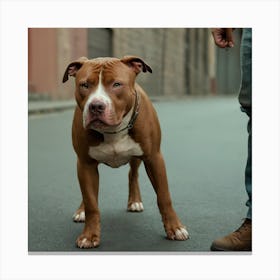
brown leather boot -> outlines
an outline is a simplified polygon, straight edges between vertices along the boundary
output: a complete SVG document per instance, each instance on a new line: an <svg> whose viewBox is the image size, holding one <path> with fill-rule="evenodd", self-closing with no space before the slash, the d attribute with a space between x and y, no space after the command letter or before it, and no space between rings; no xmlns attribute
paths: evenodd
<svg viewBox="0 0 280 280"><path fill-rule="evenodd" d="M213 242L210 249L212 251L251 251L252 249L252 223L250 219L245 219L244 223L241 226L241 227L234 232L222 238L218 239L214 241Z"/></svg>

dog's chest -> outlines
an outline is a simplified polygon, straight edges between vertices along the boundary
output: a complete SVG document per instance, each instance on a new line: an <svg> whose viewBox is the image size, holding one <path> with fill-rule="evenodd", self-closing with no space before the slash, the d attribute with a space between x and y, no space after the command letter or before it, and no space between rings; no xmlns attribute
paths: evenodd
<svg viewBox="0 0 280 280"><path fill-rule="evenodd" d="M120 136L116 135L112 136L110 135L106 137L104 142L97 146L93 146L89 148L89 153L90 157L94 158L99 162L106 164L114 168L116 168L129 162L130 158L134 156L142 156L143 152L139 144L134 141L127 133L126 135Z"/></svg>

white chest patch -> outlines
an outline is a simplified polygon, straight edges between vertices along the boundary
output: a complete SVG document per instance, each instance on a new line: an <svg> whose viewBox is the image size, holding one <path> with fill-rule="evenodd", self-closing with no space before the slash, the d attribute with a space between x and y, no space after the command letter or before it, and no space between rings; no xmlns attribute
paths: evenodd
<svg viewBox="0 0 280 280"><path fill-rule="evenodd" d="M89 148L89 153L90 157L94 158L99 162L104 163L114 168L120 167L120 166L128 163L132 156L140 156L144 154L139 144L134 141L128 134L120 136L115 136L117 135L105 137L105 141L97 146L93 146Z"/></svg>

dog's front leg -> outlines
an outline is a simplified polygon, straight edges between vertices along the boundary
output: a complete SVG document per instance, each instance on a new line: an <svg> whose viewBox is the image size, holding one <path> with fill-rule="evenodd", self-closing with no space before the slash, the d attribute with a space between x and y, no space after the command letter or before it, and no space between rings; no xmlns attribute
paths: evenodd
<svg viewBox="0 0 280 280"><path fill-rule="evenodd" d="M152 184L157 195L157 201L158 205L162 218L164 226L168 239L175 240L184 240L188 239L189 235L187 231L178 218L176 213L173 208L169 191L165 165L162 155L159 151L156 154L151 156L144 160L145 167Z"/></svg>
<svg viewBox="0 0 280 280"><path fill-rule="evenodd" d="M81 235L77 238L76 243L79 248L88 248L97 247L100 243L100 215L98 207L98 192L99 184L98 163L94 162L89 164L78 160L77 166L78 176L79 181L84 203L85 209L85 224L84 229Z"/></svg>

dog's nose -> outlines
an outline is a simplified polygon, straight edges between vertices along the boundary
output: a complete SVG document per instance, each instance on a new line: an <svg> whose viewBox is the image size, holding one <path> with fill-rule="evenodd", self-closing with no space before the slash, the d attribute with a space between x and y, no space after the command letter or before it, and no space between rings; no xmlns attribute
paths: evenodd
<svg viewBox="0 0 280 280"><path fill-rule="evenodd" d="M89 106L89 111L92 113L100 113L100 114L104 112L106 107L106 106L103 102L98 101L91 103Z"/></svg>

